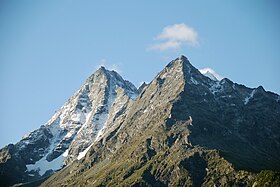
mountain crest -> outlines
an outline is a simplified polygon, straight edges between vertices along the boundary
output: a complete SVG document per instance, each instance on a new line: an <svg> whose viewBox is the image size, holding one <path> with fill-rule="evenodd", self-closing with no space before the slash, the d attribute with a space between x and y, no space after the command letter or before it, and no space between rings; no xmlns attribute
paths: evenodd
<svg viewBox="0 0 280 187"><path fill-rule="evenodd" d="M184 65L193 67L189 61L188 58L183 55L181 55L181 56L171 61L166 67L169 68L173 67L174 68L178 68L182 67L182 64L186 64Z"/></svg>

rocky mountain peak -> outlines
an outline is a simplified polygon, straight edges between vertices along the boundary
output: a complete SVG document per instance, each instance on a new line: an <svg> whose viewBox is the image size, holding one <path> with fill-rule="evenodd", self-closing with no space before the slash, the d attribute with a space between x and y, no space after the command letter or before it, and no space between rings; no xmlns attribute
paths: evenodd
<svg viewBox="0 0 280 187"><path fill-rule="evenodd" d="M183 55L181 55L181 56L171 61L166 67L169 68L173 67L174 68L179 68L183 66L183 64L189 66L193 67L189 61L188 58Z"/></svg>
<svg viewBox="0 0 280 187"><path fill-rule="evenodd" d="M117 120L125 110L129 102L130 102L138 96L138 89L131 83L123 79L117 72L108 70L104 67L100 67L96 72L91 75L81 87L51 118L47 123L36 130L28 134L20 141L11 148L3 149L0 152L1 159L14 163L19 163L20 169L18 175L7 173L11 181L22 181L44 177L60 169L65 165L83 157L95 141L105 133L107 128L111 126L114 120ZM2 169L0 166L0 172L3 170L13 171L10 165L4 165Z"/></svg>
<svg viewBox="0 0 280 187"><path fill-rule="evenodd" d="M102 67L89 77L85 83L52 117L45 125L27 135L15 145L10 145L0 150L0 180L9 185L17 182L41 179L61 169L58 173L48 179L42 186L58 186L66 185L84 186L89 185L154 186L222 186L228 184L247 184L252 174L245 171L237 171L236 168L240 169L258 171L262 169L276 169L280 167L279 156L280 145L279 140L280 108L279 95L266 92L262 87L250 88L237 84L226 78L218 81L202 74L189 61L184 55L172 61L148 84L144 84L138 89L131 83L120 76L117 72L108 70Z"/></svg>
<svg viewBox="0 0 280 187"><path fill-rule="evenodd" d="M186 83L198 85L196 84L208 84L208 83L213 81L212 79L208 80L207 81L208 77L200 73L200 71L192 65L188 59L188 58L183 55L182 55L169 63L166 67L166 69L175 69L176 72L181 72L181 73L183 76Z"/></svg>
<svg viewBox="0 0 280 187"><path fill-rule="evenodd" d="M127 89L132 92L137 92L137 88L132 83L127 80L124 80L121 75L117 72L113 70L109 70L107 69L103 66L101 66L98 70L89 77L89 80L94 81L92 80L98 81L103 80L100 78L104 77L106 80L111 81L112 81L118 85L116 86L123 87L126 89Z"/></svg>

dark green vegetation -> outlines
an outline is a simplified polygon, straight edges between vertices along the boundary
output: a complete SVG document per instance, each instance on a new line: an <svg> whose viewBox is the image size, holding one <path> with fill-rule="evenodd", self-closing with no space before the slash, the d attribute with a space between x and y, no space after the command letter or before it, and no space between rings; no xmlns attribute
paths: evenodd
<svg viewBox="0 0 280 187"><path fill-rule="evenodd" d="M36 187L41 185L44 181L48 179L48 177L44 177L46 178L41 178L37 180L35 180L25 183L19 183L12 186L14 187Z"/></svg>
<svg viewBox="0 0 280 187"><path fill-rule="evenodd" d="M280 185L280 172L270 171L265 170L261 172L252 180L250 182L248 185L248 186L259 187L279 187Z"/></svg>
<svg viewBox="0 0 280 187"><path fill-rule="evenodd" d="M163 126L156 129L151 129L152 133L144 134L131 140L129 145L120 149L110 158L103 158L102 154L97 157L98 148L94 147L91 151L90 155L81 163L74 163L74 168L78 169L73 171L73 166L68 167L52 177L49 181L44 184L47 186L53 183L55 185L86 186L84 185L103 186L165 186L169 185L174 186L195 186L221 184L243 185L247 183L251 177L250 173L243 171L235 171L230 163L220 157L219 152L214 150L207 150L198 146L193 147L186 144L184 137L186 134L184 124L177 123L167 132Z"/></svg>
<svg viewBox="0 0 280 187"><path fill-rule="evenodd" d="M219 82L215 82L200 74L189 62L184 56L171 62L141 93L135 101L130 103L127 109L101 139L94 144L84 159L74 162L48 179L42 186L215 186L244 186L257 183L257 185L267 183L272 184L272 180L279 181L279 173L267 171L256 174L252 173L267 169L279 170L280 166L280 106L277 94L263 91L262 87L255 89L253 97L245 104L244 99L252 94L253 89L233 83L226 78Z"/></svg>

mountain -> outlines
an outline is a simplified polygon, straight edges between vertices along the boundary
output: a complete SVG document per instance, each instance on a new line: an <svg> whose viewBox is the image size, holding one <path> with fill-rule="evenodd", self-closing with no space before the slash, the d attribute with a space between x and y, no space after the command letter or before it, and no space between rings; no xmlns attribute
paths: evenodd
<svg viewBox="0 0 280 187"><path fill-rule="evenodd" d="M115 121L114 126L100 137L92 146L83 159L77 160L49 178L41 186L222 186L226 185L233 186L244 186L252 183L256 186L261 175L254 174L264 169L279 170L280 166L279 154L280 150L279 138L280 134L280 108L279 95L266 91L261 87L253 89L234 83L226 78L219 81L211 79L203 75L194 67L190 63L186 57L183 56L169 63L164 70L157 75L141 92L137 98L124 113L122 117ZM274 175L279 177L279 173L269 174L269 178Z"/></svg>
<svg viewBox="0 0 280 187"><path fill-rule="evenodd" d="M233 186L257 185L265 183L263 179L269 184L280 184L271 179L279 179L280 157L280 96L264 90L261 86L253 89L234 83L226 78L220 80L204 75L190 63L186 57L182 56L170 62L149 84L142 84L138 90L129 82L124 80L114 71L109 71L102 67L94 73L78 91L55 114L47 123L25 137L15 145L9 145L0 150L0 176L1 186L22 182L42 180L56 171L60 170L45 181L41 186L222 186L226 185Z"/></svg>
<svg viewBox="0 0 280 187"><path fill-rule="evenodd" d="M109 71L102 67L88 78L83 86L57 111L47 123L36 130L24 136L22 140L14 145L11 144L0 150L0 180L2 185L7 185L20 182L33 181L48 176L74 160L80 159L84 156L91 146L106 130L112 126L114 121L119 118L128 105L130 101L136 98L138 94L136 87L131 83L122 79L120 75L113 71Z"/></svg>

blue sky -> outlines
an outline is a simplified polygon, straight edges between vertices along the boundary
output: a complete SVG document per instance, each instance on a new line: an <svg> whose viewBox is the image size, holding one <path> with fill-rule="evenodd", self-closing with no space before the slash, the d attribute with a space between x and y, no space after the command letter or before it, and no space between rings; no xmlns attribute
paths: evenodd
<svg viewBox="0 0 280 187"><path fill-rule="evenodd" d="M118 70L123 77L131 81L137 86L143 81L149 81L171 60L183 54L188 57L192 64L198 68L210 67L224 77L228 77L235 82L251 87L262 85L267 90L280 94L280 21L280 2L275 0L259 0L199 1L150 1L146 0L138 1L81 1L61 0L57 1L27 0L18 1L8 0L1 0L0 5L0 83L1 91L0 100L1 104L0 129L0 146L10 143L15 143L25 134L45 123L84 82L87 78L102 63L108 68Z"/></svg>

